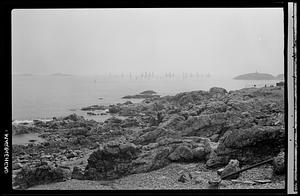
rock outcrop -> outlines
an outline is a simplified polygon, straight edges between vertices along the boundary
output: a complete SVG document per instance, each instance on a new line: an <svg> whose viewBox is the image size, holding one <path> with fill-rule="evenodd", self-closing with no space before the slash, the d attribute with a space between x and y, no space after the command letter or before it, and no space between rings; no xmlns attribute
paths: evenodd
<svg viewBox="0 0 300 196"><path fill-rule="evenodd" d="M133 167L132 160L137 158L138 150L137 146L131 143L127 143L109 142L108 144L94 152L88 159L88 164L86 168L85 175L84 173L86 179L100 180L103 179L112 179L120 177L125 175L132 171Z"/></svg>
<svg viewBox="0 0 300 196"><path fill-rule="evenodd" d="M89 107L83 110L94 110L103 109L114 116L102 122L87 120L80 116L73 114L66 117L54 118L49 122L34 121L33 125L17 125L12 129L19 133L39 132L45 141L40 144L14 145L12 150L13 154L13 165L14 171L20 170L16 183L21 187L26 187L41 183L47 183L71 178L76 179L103 180L115 179L131 174L151 171L164 167L173 162L201 162L206 163L207 168L223 167L232 159L236 159L241 166L258 162L274 156L274 172L280 174L285 173L284 155L278 153L283 151L285 135L284 126L284 113L283 88L279 87L249 88L229 92L222 88L213 87L208 91L196 91L180 93L174 96L157 97L146 99L140 103L127 102L103 107L97 105ZM62 168L59 163L77 160L86 154L81 149L87 149L91 154L87 155L87 165L67 169ZM40 165L32 164L42 158L52 164ZM151 92L145 92L139 95L154 95L156 94Z"/></svg>
<svg viewBox="0 0 300 196"><path fill-rule="evenodd" d="M58 182L65 181L71 178L71 172L70 168L66 167L62 167L60 166L56 167L52 165L50 165L45 162L34 167L24 166L17 174L15 178L15 182L14 184L18 186L18 189L25 189L29 187L34 185L45 184L54 182Z"/></svg>
<svg viewBox="0 0 300 196"><path fill-rule="evenodd" d="M124 141L123 142L117 141L110 142L101 147L90 156L88 160L88 164L85 170L85 179L96 180L102 180L113 179L135 173L147 172L164 167L172 162L183 162L202 161L206 161L207 155L212 151L208 140L203 138L196 137L192 138L174 139L168 138L162 139L157 143L150 143L146 146L137 145Z"/></svg>
<svg viewBox="0 0 300 196"><path fill-rule="evenodd" d="M247 163L247 164L259 162L272 157L276 156L284 146L285 133L284 129L280 127L264 126L255 126L246 129L240 128L242 129L231 130L227 131L224 135L220 140L217 148L214 153L211 157L206 163L208 167L215 167L223 165L227 163L231 159L237 159L243 164Z"/></svg>

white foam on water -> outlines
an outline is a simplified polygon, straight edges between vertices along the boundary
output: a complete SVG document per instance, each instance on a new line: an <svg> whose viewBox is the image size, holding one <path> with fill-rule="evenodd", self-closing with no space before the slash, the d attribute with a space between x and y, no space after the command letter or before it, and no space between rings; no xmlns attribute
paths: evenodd
<svg viewBox="0 0 300 196"><path fill-rule="evenodd" d="M33 120L15 120L11 123L14 124L22 124L26 123L31 124L33 123Z"/></svg>
<svg viewBox="0 0 300 196"><path fill-rule="evenodd" d="M35 120L13 120L12 123L13 125L24 124L33 124L33 121ZM52 119L36 119L36 120L44 122L48 122L54 120Z"/></svg>

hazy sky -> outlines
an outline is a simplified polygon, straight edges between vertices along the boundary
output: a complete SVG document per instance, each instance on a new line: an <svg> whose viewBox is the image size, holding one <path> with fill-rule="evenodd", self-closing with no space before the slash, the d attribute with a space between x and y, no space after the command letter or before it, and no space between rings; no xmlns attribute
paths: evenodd
<svg viewBox="0 0 300 196"><path fill-rule="evenodd" d="M141 72L190 72L233 75L258 71L276 75L282 73L284 68L283 37L283 8L216 8L212 9L202 8L162 8L156 9L150 8L148 9L29 9L24 10L18 9L12 11L13 55L13 63L12 68L14 74L27 73L41 74L58 73L56 72L75 74L93 74Z"/></svg>

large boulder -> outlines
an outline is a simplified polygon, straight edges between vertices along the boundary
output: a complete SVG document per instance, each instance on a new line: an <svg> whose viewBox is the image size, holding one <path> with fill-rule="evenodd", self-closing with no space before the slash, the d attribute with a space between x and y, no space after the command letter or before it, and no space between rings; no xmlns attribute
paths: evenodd
<svg viewBox="0 0 300 196"><path fill-rule="evenodd" d="M211 147L208 139L204 138L197 137L175 138L166 137L161 139L156 143L152 143L148 145L145 151L138 155L138 158L133 161L134 165L133 173L137 173L146 172L161 168L166 166L172 162L190 162L194 161L198 162L201 161L205 161L207 156L211 152Z"/></svg>
<svg viewBox="0 0 300 196"><path fill-rule="evenodd" d="M218 93L223 94L227 93L226 89L218 87L212 87L211 89L210 87L209 93L214 94Z"/></svg>
<svg viewBox="0 0 300 196"><path fill-rule="evenodd" d="M207 162L207 167L215 167L226 164L230 159L235 159L239 160L243 164L250 164L259 162L264 160L269 157L273 157L277 155L284 146L285 132L283 127L265 126L252 126L254 127L244 129L240 129L230 130L225 133L223 137L219 140L219 144L214 153Z"/></svg>
<svg viewBox="0 0 300 196"><path fill-rule="evenodd" d="M179 162L206 161L207 158L211 151L210 141L206 138L196 137L179 138L165 137L159 137L157 142L153 143L153 142L142 145L136 145L129 142L125 139L121 141L119 140L111 141L99 147L99 149L92 153L89 158L87 167L85 168L84 179L97 180L103 180L119 178L130 174L147 172L165 167L173 161Z"/></svg>
<svg viewBox="0 0 300 196"><path fill-rule="evenodd" d="M285 136L284 129L280 127L268 126L253 126L253 127L245 129L230 130L225 133L224 135L221 139L220 144L226 148L236 148L234 149L250 146L254 146L260 144L260 143L269 144L271 145L271 142L275 142L277 144L281 144L281 147Z"/></svg>
<svg viewBox="0 0 300 196"><path fill-rule="evenodd" d="M93 180L112 179L129 174L133 168L132 160L136 159L139 152L137 146L132 143L122 143L117 141L113 141L108 143L91 154L88 160L88 164L85 170L85 178L88 179Z"/></svg>
<svg viewBox="0 0 300 196"><path fill-rule="evenodd" d="M193 159L193 153L192 149L191 149L187 146L181 145L177 147L168 157L171 161L189 161Z"/></svg>
<svg viewBox="0 0 300 196"><path fill-rule="evenodd" d="M85 119L81 116L78 116L78 115L74 113L70 115L63 118L63 120L67 120L78 121L83 120Z"/></svg>
<svg viewBox="0 0 300 196"><path fill-rule="evenodd" d="M95 180L103 180L119 178L130 174L137 173L146 172L158 169L164 167L170 163L170 160L168 160L168 155L172 152L172 148L167 146L158 147L157 144L148 150L143 151L137 146L131 143L123 143L115 142L105 145L93 153L91 155L88 160L88 164L85 170L84 179Z"/></svg>
<svg viewBox="0 0 300 196"><path fill-rule="evenodd" d="M183 137L185 138L178 139L174 139L168 142L165 142L165 145L172 146L174 150L173 151L168 157L171 161L182 162L188 162L197 161L195 162L201 161L205 161L210 153L211 153L212 149L210 140L206 138L196 137ZM163 140L159 142L162 144Z"/></svg>
<svg viewBox="0 0 300 196"><path fill-rule="evenodd" d="M25 189L32 186L42 184L46 184L54 182L58 182L65 181L71 178L71 171L69 168L60 166L56 167L52 165L46 164L42 164L35 167L31 167L27 166L22 167L21 171L17 173L17 175L14 180L15 180L15 185L19 186L20 189Z"/></svg>
<svg viewBox="0 0 300 196"><path fill-rule="evenodd" d="M73 179L83 180L84 178L84 169L81 168L77 166L74 166L73 169L71 177Z"/></svg>

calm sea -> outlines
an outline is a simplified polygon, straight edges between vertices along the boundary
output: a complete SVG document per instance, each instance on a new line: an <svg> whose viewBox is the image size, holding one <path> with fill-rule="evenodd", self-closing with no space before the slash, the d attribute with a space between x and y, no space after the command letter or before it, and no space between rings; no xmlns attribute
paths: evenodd
<svg viewBox="0 0 300 196"><path fill-rule="evenodd" d="M13 92L12 103L12 120L22 120L45 119L67 115L72 113L76 113L90 119L94 119L101 122L110 116L89 116L84 112L79 109L83 107L96 104L103 105L107 105L117 103L122 103L128 101L121 98L126 95L137 94L145 90L153 90L162 96L167 95L174 95L178 93L196 90L208 90L212 87L222 87L228 90L235 90L247 87L253 87L254 83L258 88L267 85L274 85L279 81L274 80L264 81L250 81L234 80L228 77L190 78L175 77L173 78L157 77L145 79L138 78L120 77L86 76L13 76L12 87ZM134 103L142 100L130 100Z"/></svg>

